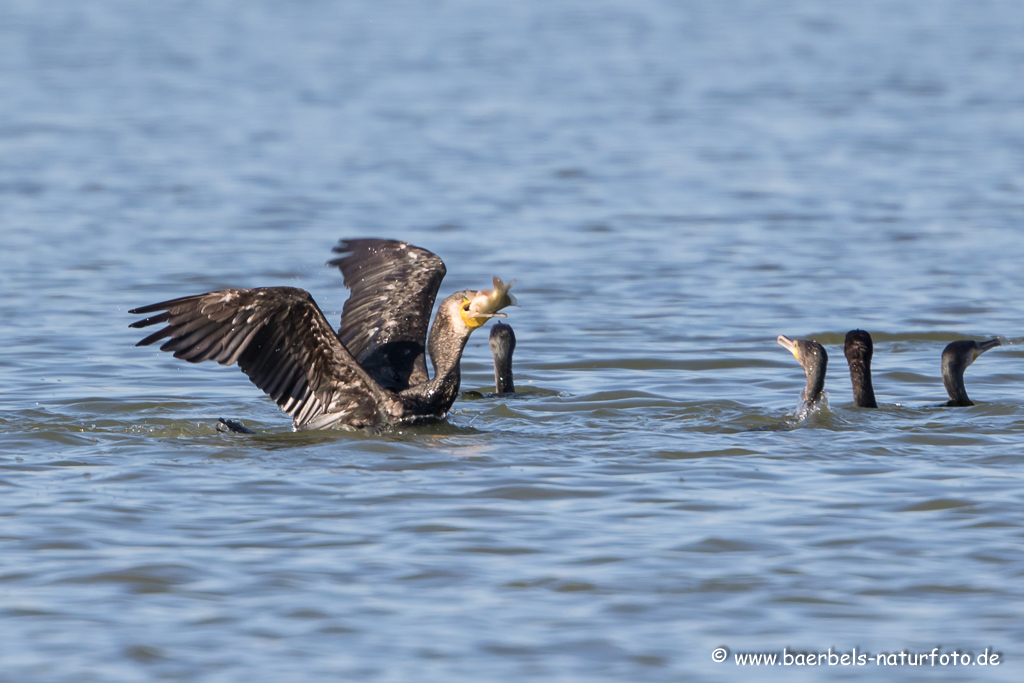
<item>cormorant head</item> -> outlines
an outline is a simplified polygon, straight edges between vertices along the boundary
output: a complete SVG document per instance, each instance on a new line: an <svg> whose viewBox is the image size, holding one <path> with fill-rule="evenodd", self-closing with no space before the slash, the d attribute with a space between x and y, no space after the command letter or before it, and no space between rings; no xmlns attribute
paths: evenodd
<svg viewBox="0 0 1024 683"><path fill-rule="evenodd" d="M826 351L822 345L812 340L800 339L793 339L780 335L777 339L778 343L790 351L799 362L806 374L807 383L802 395L803 400L810 404L818 401L823 392L828 359Z"/></svg>
<svg viewBox="0 0 1024 683"><path fill-rule="evenodd" d="M812 340L800 339L791 339L781 334L777 339L777 342L791 352L806 372L810 374L827 361L827 354L821 344Z"/></svg>
<svg viewBox="0 0 1024 683"><path fill-rule="evenodd" d="M498 358L511 358L516 346L516 340L514 332L510 325L500 322L496 322L492 328L489 338L489 345L494 356Z"/></svg>
<svg viewBox="0 0 1024 683"><path fill-rule="evenodd" d="M475 329L481 326L493 317L506 317L505 314L497 313L500 309L517 303L515 297L507 292L515 282L514 280L505 285L499 278L493 277L494 288L490 290L482 290L475 292L468 290L462 291L463 297L460 312L461 319L465 325L471 329Z"/></svg>
<svg viewBox="0 0 1024 683"><path fill-rule="evenodd" d="M849 363L852 363L858 360L870 363L873 353L873 344L871 336L867 331L857 329L849 331L845 338L844 353Z"/></svg>
<svg viewBox="0 0 1024 683"><path fill-rule="evenodd" d="M974 404L967 396L963 378L964 371L984 352L1001 344L1000 339L994 339L981 342L971 340L959 340L952 342L946 346L942 353L942 372L944 384L951 400L947 405L958 406L969 406Z"/></svg>
<svg viewBox="0 0 1024 683"><path fill-rule="evenodd" d="M959 340L952 342L946 346L942 353L942 361L943 369L949 368L955 372L962 373L969 366L984 352L1002 344L998 338L983 342L979 342L972 340Z"/></svg>

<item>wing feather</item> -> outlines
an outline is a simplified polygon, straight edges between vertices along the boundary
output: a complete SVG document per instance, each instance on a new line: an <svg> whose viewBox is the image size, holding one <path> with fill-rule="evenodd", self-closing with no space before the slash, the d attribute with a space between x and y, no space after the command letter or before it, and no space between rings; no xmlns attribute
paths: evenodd
<svg viewBox="0 0 1024 683"><path fill-rule="evenodd" d="M159 313L132 324L133 329L162 324L167 325L141 340L138 345L148 345L167 338L160 348L190 362L213 360L225 365L237 363L252 382L270 396L292 418L295 429L328 427L338 423L354 426L367 426L398 410L397 399L378 385L360 366L340 341L310 295L303 290L289 287L226 290L172 300L132 310L132 314Z"/></svg>
<svg viewBox="0 0 1024 683"><path fill-rule="evenodd" d="M339 267L351 292L344 306L338 336L356 360L383 387L397 391L428 381L425 350L427 334L437 293L446 271L443 261L431 252L402 241L375 239L341 240L332 250L341 255L327 264Z"/></svg>

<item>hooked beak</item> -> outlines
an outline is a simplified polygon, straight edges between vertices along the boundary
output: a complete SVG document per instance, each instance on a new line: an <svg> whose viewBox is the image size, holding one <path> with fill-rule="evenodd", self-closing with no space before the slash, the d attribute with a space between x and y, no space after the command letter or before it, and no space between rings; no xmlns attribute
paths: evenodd
<svg viewBox="0 0 1024 683"><path fill-rule="evenodd" d="M976 343L975 352L974 356L976 358L986 351L996 347L1001 346L1001 340L997 338Z"/></svg>
<svg viewBox="0 0 1024 683"><path fill-rule="evenodd" d="M800 360L798 346L795 340L789 338L783 335L779 335L776 342L781 345L791 352L794 357L799 361Z"/></svg>

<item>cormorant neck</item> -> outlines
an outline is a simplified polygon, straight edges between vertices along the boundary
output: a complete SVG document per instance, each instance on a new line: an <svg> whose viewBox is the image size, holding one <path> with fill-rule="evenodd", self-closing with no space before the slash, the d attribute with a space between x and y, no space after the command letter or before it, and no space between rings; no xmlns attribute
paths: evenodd
<svg viewBox="0 0 1024 683"><path fill-rule="evenodd" d="M803 403L809 406L818 402L823 393L827 368L828 356L823 346L816 341L805 339L791 339L781 334L777 339L778 343L791 352L798 361L805 372L806 384L801 396Z"/></svg>
<svg viewBox="0 0 1024 683"><path fill-rule="evenodd" d="M873 389L870 366L870 361L858 359L850 362L850 372L855 405L859 407L870 408L876 408L878 407Z"/></svg>
<svg viewBox="0 0 1024 683"><path fill-rule="evenodd" d="M972 406L975 404L969 398L967 394L964 379L964 372L968 364L964 363L960 356L943 353L942 368L943 382L950 399L945 405L952 407L961 407Z"/></svg>
<svg viewBox="0 0 1024 683"><path fill-rule="evenodd" d="M495 373L495 381L496 393L515 393L514 379L512 372L512 365L511 356L501 358L495 357L494 363Z"/></svg>
<svg viewBox="0 0 1024 683"><path fill-rule="evenodd" d="M873 344L869 333L861 330L853 330L847 334L844 346L844 352L848 361L855 405L859 407L872 408L878 408L873 389L871 373L871 362L873 354Z"/></svg>
<svg viewBox="0 0 1024 683"><path fill-rule="evenodd" d="M446 299L435 318L428 337L428 349L434 372L433 376L426 384L419 387L417 392L420 396L426 410L433 414L443 415L449 410L457 397L461 381L460 362L463 351L472 330L449 314Z"/></svg>
<svg viewBox="0 0 1024 683"><path fill-rule="evenodd" d="M512 370L512 359L516 344L515 334L511 326L497 321L492 328L489 338L489 344L494 358L495 380L495 390L498 394L515 392L514 382Z"/></svg>
<svg viewBox="0 0 1024 683"><path fill-rule="evenodd" d="M801 395L802 400L809 405L818 402L822 395L824 389L827 363L827 357L822 357L821 362L814 365L809 368L805 368L807 378L805 387Z"/></svg>
<svg viewBox="0 0 1024 683"><path fill-rule="evenodd" d="M990 349L1001 345L1001 340L997 338L985 341L959 340L951 342L942 352L942 372L944 385L951 400L945 405L950 406L971 406L975 404L968 398L964 382L964 372L977 358L981 354Z"/></svg>

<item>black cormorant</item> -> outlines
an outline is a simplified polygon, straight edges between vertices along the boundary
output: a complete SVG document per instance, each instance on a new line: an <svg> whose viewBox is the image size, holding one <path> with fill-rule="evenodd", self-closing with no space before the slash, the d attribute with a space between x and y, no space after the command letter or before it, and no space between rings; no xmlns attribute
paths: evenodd
<svg viewBox="0 0 1024 683"><path fill-rule="evenodd" d="M344 305L340 329L336 334L309 293L294 287L231 289L176 299L134 309L131 314L157 314L131 324L134 329L165 323L164 327L139 342L140 347L167 338L161 349L190 362L213 360L227 366L237 362L242 371L292 417L295 430L382 426L444 419L459 393L461 356L470 333L514 300L496 277L494 291L460 291L442 300L427 337L431 311L446 269L441 259L431 252L400 241L373 239L342 240L332 251L342 255L328 264L339 267L352 294ZM428 377L426 359L428 351L434 371L433 378Z"/></svg>
<svg viewBox="0 0 1024 683"><path fill-rule="evenodd" d="M868 332L861 330L852 330L847 333L844 346L844 352L849 365L855 405L859 407L874 408L878 407L873 390L871 372L871 362L873 354L873 345L871 336Z"/></svg>
<svg viewBox="0 0 1024 683"><path fill-rule="evenodd" d="M218 418L218 422L216 426L217 431L224 433L230 433L253 434L257 433L235 420L223 418Z"/></svg>
<svg viewBox="0 0 1024 683"><path fill-rule="evenodd" d="M951 400L944 405L954 407L970 406L974 405L967 395L963 376L965 371L978 357L982 353L1001 344L1000 339L992 339L987 341L961 340L952 342L946 346L942 353L942 373L944 385Z"/></svg>
<svg viewBox="0 0 1024 683"><path fill-rule="evenodd" d="M492 327L489 338L489 344L494 358L495 380L495 390L497 394L514 393L515 391L512 369L512 359L516 344L515 334L511 326L501 322L497 322Z"/></svg>
<svg viewBox="0 0 1024 683"><path fill-rule="evenodd" d="M798 361L806 373L806 385L801 395L803 402L809 406L818 402L823 393L828 357L823 346L816 341L803 339L791 339L781 334L777 339L777 342L791 352Z"/></svg>

